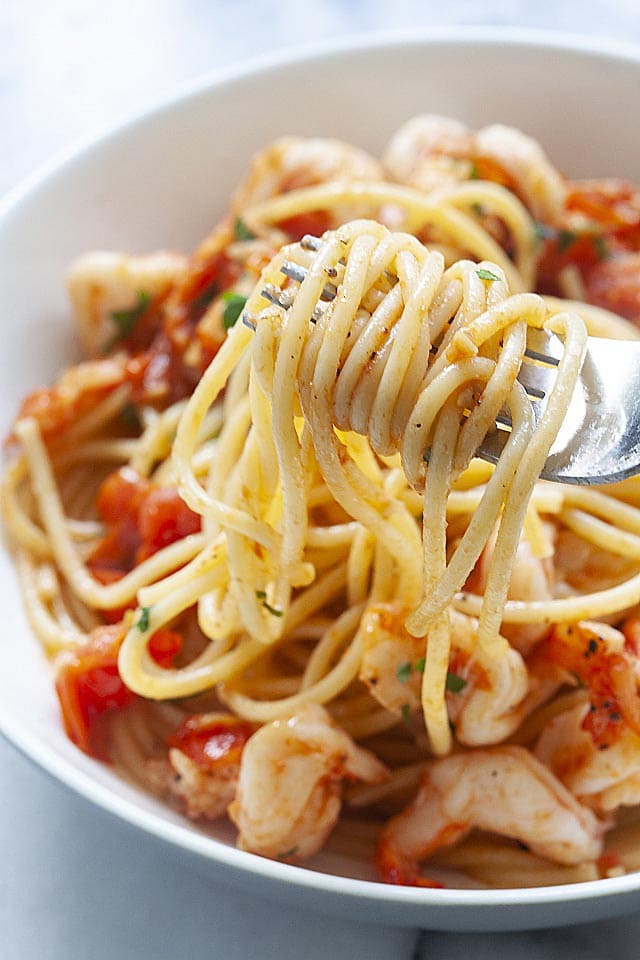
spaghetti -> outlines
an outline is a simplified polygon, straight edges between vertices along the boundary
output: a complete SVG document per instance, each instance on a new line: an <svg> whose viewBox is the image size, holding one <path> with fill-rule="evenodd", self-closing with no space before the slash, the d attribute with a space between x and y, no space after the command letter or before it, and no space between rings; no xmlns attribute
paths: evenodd
<svg viewBox="0 0 640 960"><path fill-rule="evenodd" d="M497 885L581 880L636 865L616 827L616 857L600 862L609 811L602 789L573 788L565 759L588 737L593 747L624 748L640 759L635 606L640 600L640 514L633 480L607 492L537 482L579 376L587 333L634 337L633 327L601 306L561 298L593 289L592 276L614 266L593 256L605 243L631 258L639 231L630 227L628 188L620 186L628 221L616 222L618 196L608 196L602 221L580 209L580 186L564 182L537 146L517 132L494 127L474 134L439 118L420 118L399 132L388 149L386 172L359 151L331 141L281 140L258 157L225 219L189 261L176 257L81 260L70 280L86 345L95 356L27 399L13 429L21 450L5 472L2 491L5 522L13 538L31 626L58 661L57 688L67 732L82 749L112 761L194 818L230 815L245 849L290 860L310 856L326 843L340 813L343 780L363 781L347 790L348 810L391 819L379 836L375 861L384 880L427 884L416 865L428 855ZM537 427L529 397L517 380L529 327L553 330L564 344L555 382ZM513 783L521 782L565 842L533 836L524 811L510 808ZM495 468L474 458L479 445L505 409L514 426ZM490 816L485 808L487 770L504 779ZM89 285L102 284L101 315L85 313ZM474 827L509 839L496 842L477 834L442 852ZM637 805L632 782L621 793L627 806ZM608 775L626 784L629 764ZM459 788L467 821L460 828ZM485 866L471 869L476 848Z"/></svg>

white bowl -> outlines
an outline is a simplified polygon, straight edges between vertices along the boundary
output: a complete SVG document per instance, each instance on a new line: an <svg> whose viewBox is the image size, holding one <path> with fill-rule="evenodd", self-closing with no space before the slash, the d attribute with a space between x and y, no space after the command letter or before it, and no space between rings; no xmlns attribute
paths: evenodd
<svg viewBox="0 0 640 960"><path fill-rule="evenodd" d="M276 57L211 79L64 158L12 194L0 208L0 316L5 326L0 394L0 414L5 431L24 392L53 377L70 358L70 326L64 288L65 269L73 256L94 247L148 251L162 247L190 250L215 222L252 152L280 133L332 135L378 152L399 123L421 111L439 112L479 125L499 121L518 126L541 141L557 164L569 174L639 176L640 126L634 122L640 85L640 52L621 48L595 49L591 41L540 34L455 29L455 34L368 38ZM169 844L220 881L236 883L267 896L368 920L444 929L508 929L565 924L621 913L640 905L640 874L571 886L507 891L431 890L389 886L273 862L236 850L223 828L215 839L117 778L110 769L79 753L63 735L49 670L24 618L11 559L0 556L0 605L4 616L0 640L0 727L13 742L49 772L92 801Z"/></svg>

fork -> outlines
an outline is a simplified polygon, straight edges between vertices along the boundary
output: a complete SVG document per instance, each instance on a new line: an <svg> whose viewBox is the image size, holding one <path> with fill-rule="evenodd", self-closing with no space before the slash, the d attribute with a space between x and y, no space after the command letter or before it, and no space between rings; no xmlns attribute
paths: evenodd
<svg viewBox="0 0 640 960"><path fill-rule="evenodd" d="M640 473L640 340L623 341L604 338L588 337L587 348L580 375L564 420L541 473L541 479L569 484L596 485L616 482ZM563 352L562 342L555 334L542 330L530 328L527 335L527 347L518 378L531 400L536 425L544 412L547 397L554 384L555 371ZM476 452L478 457L493 463L497 461L509 437L511 422L507 413L498 415L495 428L489 432ZM261 292L265 298L286 309L294 302L291 293L269 284ZM294 281L303 282L307 271L297 263L286 261L280 271ZM317 250L322 241L308 234L299 244L306 249ZM331 301L337 293L336 287L329 282L322 292L320 300ZM253 327L253 319L245 316L242 321Z"/></svg>

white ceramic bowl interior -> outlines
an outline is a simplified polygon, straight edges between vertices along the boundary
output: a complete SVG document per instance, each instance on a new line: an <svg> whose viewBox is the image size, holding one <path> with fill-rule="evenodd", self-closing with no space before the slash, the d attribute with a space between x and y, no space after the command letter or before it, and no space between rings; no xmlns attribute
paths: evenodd
<svg viewBox="0 0 640 960"><path fill-rule="evenodd" d="M279 57L209 80L60 160L9 197L0 209L0 313L3 339L0 416L5 433L21 396L37 385L50 382L74 353L64 286L65 268L75 255L94 248L148 251L164 247L190 251L214 224L253 152L280 133L336 136L377 152L403 120L422 111L439 112L478 125L498 121L518 126L541 141L561 169L574 176L619 175L639 179L640 127L635 121L640 85L640 53L622 49L594 50L581 40L538 35L456 30L456 34L358 40ZM272 897L367 919L445 929L509 929L570 923L626 911L640 904L640 874L576 886L514 891L424 890L390 886L265 860L236 850L227 828L204 832L117 778L110 769L77 752L63 734L47 665L25 621L11 560L0 555L1 652L0 725L8 737L46 770L97 804L166 842L215 877ZM322 870L349 869L349 864L319 863Z"/></svg>

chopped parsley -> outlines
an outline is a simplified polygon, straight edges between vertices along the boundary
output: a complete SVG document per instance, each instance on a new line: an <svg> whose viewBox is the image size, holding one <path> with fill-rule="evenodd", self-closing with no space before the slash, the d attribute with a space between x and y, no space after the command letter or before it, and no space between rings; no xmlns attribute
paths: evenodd
<svg viewBox="0 0 640 960"><path fill-rule="evenodd" d="M255 234L250 230L242 218L238 217L234 223L234 236L237 241L247 241L255 238Z"/></svg>
<svg viewBox="0 0 640 960"><path fill-rule="evenodd" d="M475 159L471 164L469 172L469 179L475 180L480 179L479 171Z"/></svg>
<svg viewBox="0 0 640 960"><path fill-rule="evenodd" d="M609 248L606 240L604 236L599 234L592 236L592 242L597 258L601 261L608 258L610 254Z"/></svg>
<svg viewBox="0 0 640 960"><path fill-rule="evenodd" d="M289 849L290 850L283 851L277 854L277 859L287 859L293 856L297 853L298 849L298 845L296 845Z"/></svg>
<svg viewBox="0 0 640 960"><path fill-rule="evenodd" d="M132 403L129 402L124 404L120 412L120 416L124 424L131 430L139 431L141 427L141 423L138 408Z"/></svg>
<svg viewBox="0 0 640 960"><path fill-rule="evenodd" d="M225 330L230 330L235 324L244 308L247 298L244 296L231 291L228 291L222 294L222 299L225 304L223 315L223 325Z"/></svg>
<svg viewBox="0 0 640 960"><path fill-rule="evenodd" d="M142 632L146 632L149 628L150 618L150 606L141 608L140 616L136 624L137 628Z"/></svg>
<svg viewBox="0 0 640 960"><path fill-rule="evenodd" d="M411 717L409 703L404 703L401 708L401 712L402 720L409 725Z"/></svg>
<svg viewBox="0 0 640 960"><path fill-rule="evenodd" d="M568 230L559 230L557 236L557 244L558 252L562 253L569 249L577 240L579 236L574 231Z"/></svg>
<svg viewBox="0 0 640 960"><path fill-rule="evenodd" d="M465 679L451 671L448 671L446 679L446 690L452 693L460 693L468 683Z"/></svg>
<svg viewBox="0 0 640 960"><path fill-rule="evenodd" d="M146 312L151 302L151 297L147 291L142 290L137 293L137 303L129 309L110 312L111 319L116 328L114 336L103 346L103 353L109 352L113 346L129 335Z"/></svg>
<svg viewBox="0 0 640 960"><path fill-rule="evenodd" d="M415 664L414 668L418 673L423 674L425 670L426 662L424 655L418 659Z"/></svg>
<svg viewBox="0 0 640 960"><path fill-rule="evenodd" d="M276 608L272 606L267 602L266 597L266 592L262 590L257 590L256 595L257 599L259 599L266 610L273 615L279 617L283 617L283 611Z"/></svg>
<svg viewBox="0 0 640 960"><path fill-rule="evenodd" d="M410 676L412 670L411 663L407 661L403 663L397 668L396 673L397 678L400 682L405 683L407 682Z"/></svg>
<svg viewBox="0 0 640 960"><path fill-rule="evenodd" d="M483 280L492 281L499 281L501 278L497 275L489 270L484 268L479 268L476 272L478 277Z"/></svg>

